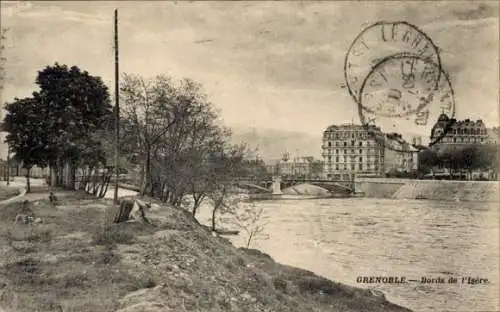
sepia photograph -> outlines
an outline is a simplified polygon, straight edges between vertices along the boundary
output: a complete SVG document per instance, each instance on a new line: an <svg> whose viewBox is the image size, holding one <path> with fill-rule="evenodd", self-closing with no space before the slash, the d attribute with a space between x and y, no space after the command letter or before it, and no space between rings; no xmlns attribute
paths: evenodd
<svg viewBox="0 0 500 312"><path fill-rule="evenodd" d="M496 1L0 1L0 292L0 312L500 312L500 2Z"/></svg>

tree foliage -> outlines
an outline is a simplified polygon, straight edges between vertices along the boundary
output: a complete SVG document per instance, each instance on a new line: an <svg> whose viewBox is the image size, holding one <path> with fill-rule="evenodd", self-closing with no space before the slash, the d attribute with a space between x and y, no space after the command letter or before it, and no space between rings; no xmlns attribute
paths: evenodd
<svg viewBox="0 0 500 312"><path fill-rule="evenodd" d="M456 172L464 170L471 174L475 170L488 170L498 168L499 162L498 160L500 155L498 146L489 144L479 145L466 145L449 147L437 150L429 149L420 152L418 156L419 168L422 172L427 172L434 168L446 168L451 176Z"/></svg>
<svg viewBox="0 0 500 312"><path fill-rule="evenodd" d="M146 80L139 76L125 75L121 86L122 108L121 124L123 136L122 148L133 156L131 160L140 165L142 172L140 189L142 195L147 194L177 206L181 205L186 195L191 195L193 199L192 214L195 215L200 204L206 199L211 199L214 213L219 209L231 188L231 184L234 177L244 174L244 158L246 151L246 146L236 146L229 144L231 132L221 124L218 112L208 98L201 85L189 79L174 81L169 77L164 75L158 76L151 80Z"/></svg>
<svg viewBox="0 0 500 312"><path fill-rule="evenodd" d="M24 168L27 169L27 192L30 192L29 173L32 167L36 165L40 167L46 167L50 158L49 141L49 135L40 129L44 129L47 124L46 120L37 113L36 106L36 97L32 98L16 99L11 103L7 103L5 108L7 112L3 124L3 130L8 132L6 137L6 141L9 147L14 154L14 158L18 161L22 163Z"/></svg>
<svg viewBox="0 0 500 312"><path fill-rule="evenodd" d="M48 66L38 73L36 81L41 90L36 105L41 115L45 117L48 122L46 130L51 140L50 147L53 153L52 161L79 158L81 150L86 150L90 146L95 146L92 136L94 132L107 126L112 117L112 109L107 88L99 77L95 77L75 66L69 68L65 65L56 64L52 66ZM90 143L87 147L86 143Z"/></svg>
<svg viewBox="0 0 500 312"><path fill-rule="evenodd" d="M156 157L159 161L165 160L164 156L173 150L177 152L186 142L185 138L187 133L195 131L197 129L189 129L193 122L193 117L199 117L207 103L200 86L189 80L183 80L180 86L175 86L170 76L157 76L154 80L146 81L141 76L129 75L124 75L121 89L123 120L121 124L124 135L124 147L135 155L142 168L141 194L154 192L153 187L153 163Z"/></svg>
<svg viewBox="0 0 500 312"><path fill-rule="evenodd" d="M104 161L103 153L99 141L95 136L96 131L102 130L109 126L112 115L112 109L107 88L99 77L95 77L75 66L69 68L65 65L48 66L38 72L36 83L40 88L39 92L34 92L31 98L17 99L6 105L7 114L4 120L4 130L8 132L7 141L19 159L27 166L38 165L43 167L48 164L56 170L56 183L61 184L64 164L73 164L72 171L78 165L92 165Z"/></svg>

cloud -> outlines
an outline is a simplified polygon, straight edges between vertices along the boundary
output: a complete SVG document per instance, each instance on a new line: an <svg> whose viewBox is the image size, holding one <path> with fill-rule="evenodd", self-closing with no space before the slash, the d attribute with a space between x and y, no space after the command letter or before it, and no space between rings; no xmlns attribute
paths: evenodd
<svg viewBox="0 0 500 312"><path fill-rule="evenodd" d="M47 20L51 20L51 22L58 22L62 23L67 22L76 22L88 24L103 23L109 23L113 20L109 15L108 17L101 15L89 14L67 9L64 9L54 4L48 4L41 2L23 2L12 4L6 3L2 13L7 17L13 17L23 19L36 19L42 22Z"/></svg>
<svg viewBox="0 0 500 312"><path fill-rule="evenodd" d="M261 126L272 125L278 128L316 133L330 123L340 123L358 119L354 103L344 88L343 61L349 44L363 28L379 20L406 20L424 30L441 49L443 67L451 74L461 114L482 113L494 122L491 112L497 110L498 88L498 16L492 15L490 9L481 9L481 4L460 2L407 2L184 2L102 2L90 3L83 2L37 3L2 12L2 22L11 25L16 45L8 51L8 67L12 85L5 92L6 98L32 88L37 69L56 61L79 66L111 83L113 79L113 43L112 20L114 6L119 8L121 71L136 73L146 76L167 73L175 78L190 77L203 83L212 100L222 111L227 123L234 124L247 124L254 121ZM467 105L479 100L481 104L472 109Z"/></svg>
<svg viewBox="0 0 500 312"><path fill-rule="evenodd" d="M479 5L471 8L464 8L452 11L460 20L475 20L498 16L498 8L485 3L480 3Z"/></svg>

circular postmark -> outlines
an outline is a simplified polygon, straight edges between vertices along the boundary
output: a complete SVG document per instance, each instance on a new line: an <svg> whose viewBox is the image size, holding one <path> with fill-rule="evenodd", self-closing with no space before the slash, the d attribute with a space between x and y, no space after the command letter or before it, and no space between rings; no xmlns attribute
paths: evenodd
<svg viewBox="0 0 500 312"><path fill-rule="evenodd" d="M347 51L344 63L344 74L347 88L350 94L358 104L360 101L362 84L365 78L377 63L378 65L382 59L391 56L415 56L435 63L439 69L441 68L441 62L438 48L433 42L430 37L417 27L405 21L390 22L384 21L380 21L365 28L354 40ZM439 77L436 78L436 89ZM440 75L441 69L437 73Z"/></svg>
<svg viewBox="0 0 500 312"><path fill-rule="evenodd" d="M428 59L416 56L394 55L383 59L373 67L361 84L359 101L357 103L361 123L376 140L380 144L393 149L406 152L419 150L409 148L404 144L412 142L414 137L431 137L428 146L435 144L444 137L450 128L448 124L443 125L444 130L437 135L431 135L433 126L438 122L451 124L454 120L455 108L454 92L448 76L439 65Z"/></svg>

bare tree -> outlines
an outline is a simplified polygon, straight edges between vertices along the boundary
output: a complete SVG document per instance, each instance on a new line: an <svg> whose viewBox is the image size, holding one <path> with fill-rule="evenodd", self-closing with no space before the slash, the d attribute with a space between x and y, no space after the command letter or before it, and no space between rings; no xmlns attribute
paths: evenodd
<svg viewBox="0 0 500 312"><path fill-rule="evenodd" d="M158 76L153 80L147 82L139 76L125 75L123 80L122 89L124 121L123 125L125 135L128 139L127 143L130 149L134 150L139 157L142 169L141 176L141 196L147 192L153 195L159 188L161 194L166 189L168 201L178 201L185 183L178 184L182 177L176 177L176 182L172 183L172 171L179 162L179 157L190 141L190 135L199 128L192 126L201 116L211 115L209 109L210 105L200 85L192 80L185 79L176 84L167 76ZM168 176L170 180L161 182L161 176ZM153 171L154 163L158 168ZM152 176L156 176L155 182Z"/></svg>
<svg viewBox="0 0 500 312"><path fill-rule="evenodd" d="M248 205L242 209L237 211L234 213L237 226L245 232L246 236L245 244L248 249L252 242L258 240L267 239L270 237L264 233L267 223L262 220L264 209L263 207L257 207L253 204Z"/></svg>
<svg viewBox="0 0 500 312"><path fill-rule="evenodd" d="M166 76L157 76L154 81L145 81L142 77L125 74L122 81L121 92L123 107L122 111L126 122L123 125L125 129L124 133L133 139L132 143L140 157L142 167L141 190L141 195L144 195L151 183L151 163L153 148L158 142L169 130L183 112L176 111L175 91L171 79Z"/></svg>
<svg viewBox="0 0 500 312"><path fill-rule="evenodd" d="M269 237L265 232L265 228L267 224L263 219L264 209L262 206L258 207L253 202L242 202L238 196L227 197L227 201L223 204L220 210L220 215L225 217L218 218L220 220L224 220L223 223L227 223L228 225L237 227L244 235L243 237L246 248L250 248L252 242L268 239ZM214 214L212 221L217 217Z"/></svg>
<svg viewBox="0 0 500 312"><path fill-rule="evenodd" d="M244 168L243 163L244 158L245 146L233 145L235 146L226 146L221 150L211 155L207 163L208 171L207 175L209 180L202 184L202 187L207 195L213 202L212 211L212 231L216 231L216 215L221 208L226 209L231 209L231 203L227 204L228 195L232 194L231 190L234 178L240 176Z"/></svg>

